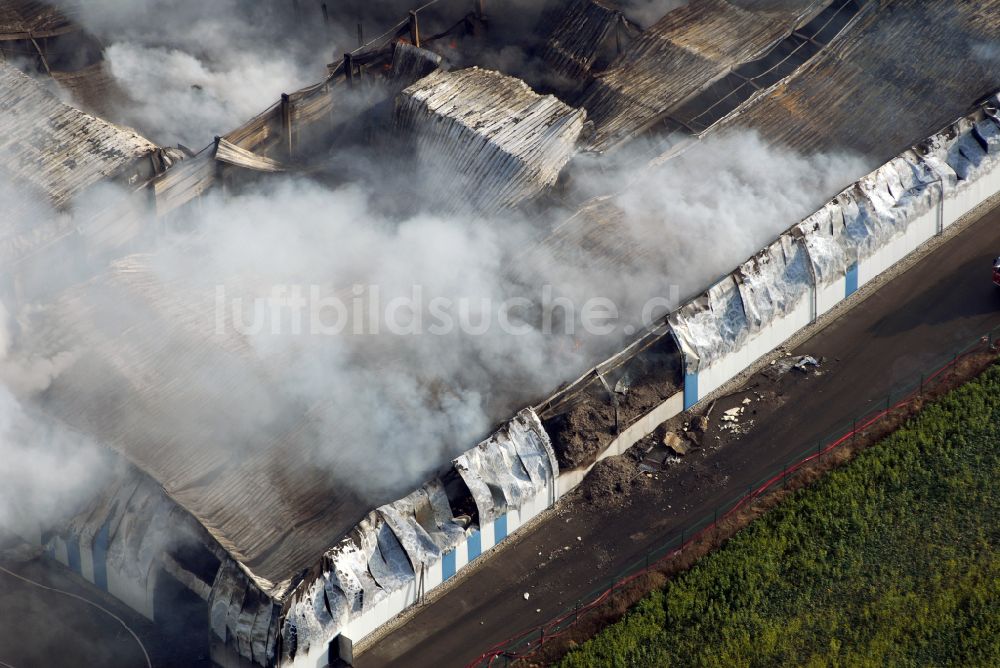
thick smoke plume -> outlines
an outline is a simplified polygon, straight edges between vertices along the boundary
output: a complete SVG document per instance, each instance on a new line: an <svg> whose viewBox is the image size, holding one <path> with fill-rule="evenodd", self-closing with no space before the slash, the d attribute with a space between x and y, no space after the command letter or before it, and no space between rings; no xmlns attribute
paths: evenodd
<svg viewBox="0 0 1000 668"><path fill-rule="evenodd" d="M30 400L47 388L66 360L29 360L25 361L12 356L13 339L11 318L4 305L0 302L0 533L11 531L27 535L52 526L69 515L98 488L106 477L109 465L109 457L88 439L43 416L33 408L22 404L22 400Z"/></svg>
<svg viewBox="0 0 1000 668"><path fill-rule="evenodd" d="M644 321L728 271L867 169L858 159L842 156L801 156L771 147L752 134L709 139L657 169L618 168L611 177L596 165L574 170L574 200L621 188L614 201L626 213L624 225L613 233L644 249L649 261L597 263L598 258L557 254L546 241L546 227L573 212L550 212L550 221L508 215L480 220L423 213L393 218L374 205L379 189L355 184L332 189L294 176L261 184L249 192L227 198L215 191L184 216L184 229L74 291L71 310L58 306L24 312L25 331L40 337L53 322L78 334L82 351L35 350L17 362L41 377L20 385L34 389L68 366L73 392L48 392L47 409L70 415L82 406L99 406L108 382L87 382L87 369L101 369L91 358L138 347L143 364L185 384L183 395L157 399L155 414L132 414L127 425L132 434L155 440L212 434L213 445L240 457L268 449L298 416L307 416L309 459L374 504L404 493L518 409L535 401L621 347ZM297 325L288 304L297 288L306 301L339 299L350 322L335 335L314 331L308 305ZM587 332L581 319L587 303L598 297L619 315L606 330ZM513 303L507 329L499 323L501 305ZM331 326L338 313L328 308L320 314L320 325ZM548 324L542 314L546 303L555 305ZM197 325L185 321L182 312L197 313ZM398 170L398 162L390 160L381 168ZM642 313L654 297L656 308ZM89 314L82 325L77 312Z"/></svg>
<svg viewBox="0 0 1000 668"><path fill-rule="evenodd" d="M80 3L74 1L62 3L64 10L104 44L107 65L128 99L118 101L119 120L134 127L153 140L167 145L179 142L198 148L255 115L282 94L321 77L323 64L316 22L297 22L291 2L270 2L250 3L237 0L214 0L208 3L195 0L90 0Z"/></svg>
<svg viewBox="0 0 1000 668"><path fill-rule="evenodd" d="M574 163L564 192L566 204L539 215L441 216L433 201L420 201L420 179L450 180L449 174L421 175L400 156L338 147L335 164L350 167L351 182L337 187L294 175L265 180L240 192L212 192L167 225L171 232L108 266L93 266L91 249L61 258L58 280L19 296L17 310L7 309L0 377L5 385L7 440L21 464L45 472L66 454L63 437L32 466L18 447L24 415L40 412L78 421L99 442L121 432L140 443L202 442L236 460L267 453L291 432L309 460L338 484L376 504L404 494L503 420L622 347L653 317L704 288L867 170L858 158L840 155L802 156L768 145L752 133L709 138L659 167L649 168L639 153ZM78 18L106 43L111 67L133 92L120 112L157 139L200 145L272 103L280 92L319 78L311 73L332 42L344 50L358 39L341 23L316 31L289 29L303 23L287 3L107 2L87 3ZM592 197L611 195L610 205L624 214L609 234L640 253L642 261L569 251L549 234ZM362 16L399 17L405 7L392 3ZM538 13L505 17L511 32L537 19ZM117 400L129 408L108 422L100 411ZM4 191L0 198L12 210L24 210L15 193ZM597 329L583 326L587 311L603 316ZM325 330L344 312L348 323L334 335ZM96 205L86 200L75 204L80 212Z"/></svg>

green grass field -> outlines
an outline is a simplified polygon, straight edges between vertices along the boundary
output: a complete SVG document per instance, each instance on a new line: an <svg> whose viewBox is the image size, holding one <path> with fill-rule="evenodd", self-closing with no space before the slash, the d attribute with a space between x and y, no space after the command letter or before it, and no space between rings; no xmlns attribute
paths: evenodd
<svg viewBox="0 0 1000 668"><path fill-rule="evenodd" d="M569 668L597 666L1000 666L1000 429L1000 367L993 367L978 379L928 407L908 425L808 489L801 490L685 573L641 601L626 617L565 657L560 665Z"/></svg>

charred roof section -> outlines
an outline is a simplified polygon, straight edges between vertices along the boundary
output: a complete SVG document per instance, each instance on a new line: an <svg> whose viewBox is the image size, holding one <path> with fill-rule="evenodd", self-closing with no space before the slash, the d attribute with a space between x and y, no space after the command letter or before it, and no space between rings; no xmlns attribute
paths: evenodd
<svg viewBox="0 0 1000 668"><path fill-rule="evenodd" d="M34 0L6 0L0 4L0 41L9 41L50 37L77 31L79 28L58 11L47 3Z"/></svg>
<svg viewBox="0 0 1000 668"><path fill-rule="evenodd" d="M990 0L974 3L929 2L918 0L880 0L861 16L857 24L783 83L755 98L723 123L723 127L755 129L766 139L805 152L849 149L883 162L916 137L923 137L968 109L970 104L1000 87L1000 68L987 45L995 45L1000 25L1000 1Z"/></svg>
<svg viewBox="0 0 1000 668"><path fill-rule="evenodd" d="M620 54L626 40L639 33L640 29L626 18L618 7L601 0L579 0L570 6L547 39L542 50L542 57L549 66L561 75L576 79L583 79L594 69L600 69L601 61L611 54L615 57Z"/></svg>
<svg viewBox="0 0 1000 668"><path fill-rule="evenodd" d="M592 149L602 151L628 140L664 120L672 110L713 83L723 78L736 66L761 57L771 47L824 10L831 2L818 0L804 4L744 3L745 7L723 0L705 0L691 3L670 13L639 36L608 70L597 74L580 101L598 127L591 144Z"/></svg>

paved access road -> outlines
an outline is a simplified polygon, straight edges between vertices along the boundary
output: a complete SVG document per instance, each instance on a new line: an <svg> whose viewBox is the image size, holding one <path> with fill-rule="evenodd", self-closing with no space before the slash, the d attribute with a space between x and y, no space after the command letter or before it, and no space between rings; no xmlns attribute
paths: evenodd
<svg viewBox="0 0 1000 668"><path fill-rule="evenodd" d="M708 448L633 494L628 505L596 507L575 496L498 557L483 564L477 572L416 613L408 623L393 631L357 659L358 668L397 666L410 668L462 666L496 643L548 619L567 607L686 525L690 525L851 418L861 408L884 402L887 392L937 362L947 352L1000 324L1000 290L991 284L991 262L1000 252L1000 207L988 213L792 352L827 357L829 371L796 386L777 409L762 416L745 436L716 449Z"/></svg>
<svg viewBox="0 0 1000 668"><path fill-rule="evenodd" d="M54 561L41 558L26 562L0 559L0 566L11 572L0 572L0 667L31 668L38 666L99 666L103 668L142 668L147 666L146 652L153 668L208 668L211 664L208 658L192 651L186 637L154 624L116 599ZM114 618L78 599L25 582L16 576L81 597L115 615L140 637L142 647ZM12 546L20 542L0 534L0 548Z"/></svg>

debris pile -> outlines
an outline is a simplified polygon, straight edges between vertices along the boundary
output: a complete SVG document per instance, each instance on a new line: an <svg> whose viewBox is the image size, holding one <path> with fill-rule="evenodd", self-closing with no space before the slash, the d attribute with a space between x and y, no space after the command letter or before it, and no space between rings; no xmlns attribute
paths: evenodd
<svg viewBox="0 0 1000 668"><path fill-rule="evenodd" d="M793 370L806 375L822 375L820 368L825 361L822 357L818 359L810 355L794 356L787 352L785 357L771 361L769 368L765 370L764 375L773 381L778 379Z"/></svg>
<svg viewBox="0 0 1000 668"><path fill-rule="evenodd" d="M623 507L628 503L628 498L635 489L645 483L646 479L641 473L638 463L633 459L627 456L611 457L598 462L582 484L584 497L590 502L604 506Z"/></svg>

